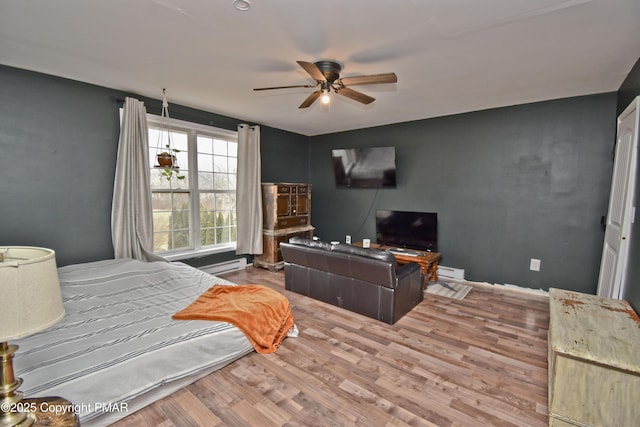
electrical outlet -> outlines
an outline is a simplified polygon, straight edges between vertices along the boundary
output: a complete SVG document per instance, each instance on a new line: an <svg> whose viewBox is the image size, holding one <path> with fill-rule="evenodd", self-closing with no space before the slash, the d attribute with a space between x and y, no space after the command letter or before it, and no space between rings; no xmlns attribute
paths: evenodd
<svg viewBox="0 0 640 427"><path fill-rule="evenodd" d="M541 265L541 260L532 258L530 261L530 270L535 271L540 271Z"/></svg>
<svg viewBox="0 0 640 427"><path fill-rule="evenodd" d="M346 244L351 244L351 237L350 235L346 235L346 236L345 240Z"/></svg>

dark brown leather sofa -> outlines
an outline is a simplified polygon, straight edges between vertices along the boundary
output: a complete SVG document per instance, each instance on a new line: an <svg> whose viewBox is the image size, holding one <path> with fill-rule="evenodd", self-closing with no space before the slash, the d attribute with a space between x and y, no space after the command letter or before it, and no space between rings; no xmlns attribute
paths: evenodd
<svg viewBox="0 0 640 427"><path fill-rule="evenodd" d="M423 300L422 284L423 280L419 264L411 263L399 267L392 253L374 249L367 249L345 244L335 244L294 237L287 243L281 243L280 248L285 264L285 289L391 324L394 323Z"/></svg>

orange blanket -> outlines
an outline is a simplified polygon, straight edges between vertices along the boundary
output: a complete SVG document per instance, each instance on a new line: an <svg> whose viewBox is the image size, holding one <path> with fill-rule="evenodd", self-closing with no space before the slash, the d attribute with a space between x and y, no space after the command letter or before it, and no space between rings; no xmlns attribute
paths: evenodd
<svg viewBox="0 0 640 427"><path fill-rule="evenodd" d="M209 320L229 322L235 325L244 332L258 353L270 353L275 352L294 324L289 302L285 297L276 291L261 285L248 285L232 286L214 285L197 298L193 303L171 317L177 320Z"/></svg>

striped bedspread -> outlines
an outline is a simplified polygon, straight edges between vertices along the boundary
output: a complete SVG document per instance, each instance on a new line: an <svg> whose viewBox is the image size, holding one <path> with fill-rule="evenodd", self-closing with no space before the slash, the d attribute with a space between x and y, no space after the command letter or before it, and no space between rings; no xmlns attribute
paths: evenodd
<svg viewBox="0 0 640 427"><path fill-rule="evenodd" d="M172 315L189 304L214 284L234 284L181 263L152 262L146 263L133 260L107 260L58 268L66 315L63 320L48 330L12 343L20 346L14 360L16 375L24 380L20 389L26 397L61 396L73 402L80 415L82 425L106 425L135 411L135 401L149 402L148 394L157 393L158 399L172 391L171 384L180 384L222 367L253 350L251 343L237 327L225 322L172 320ZM131 401L130 405L117 405Z"/></svg>

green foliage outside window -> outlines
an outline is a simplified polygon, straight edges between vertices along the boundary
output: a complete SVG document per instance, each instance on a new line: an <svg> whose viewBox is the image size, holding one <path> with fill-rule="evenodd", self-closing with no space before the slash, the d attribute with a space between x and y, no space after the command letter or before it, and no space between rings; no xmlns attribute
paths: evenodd
<svg viewBox="0 0 640 427"><path fill-rule="evenodd" d="M201 204L200 215L201 241L201 246L208 246L216 244L234 242L237 237L235 211L206 211ZM172 212L171 217L171 221L174 232L172 249L177 249L189 247L189 233L190 222L189 217L188 204L182 205L182 210Z"/></svg>
<svg viewBox="0 0 640 427"><path fill-rule="evenodd" d="M190 218L189 205L186 203L182 205L181 210L173 211L171 215L171 220L173 232L173 242L172 249L190 248L190 243L189 238Z"/></svg>

